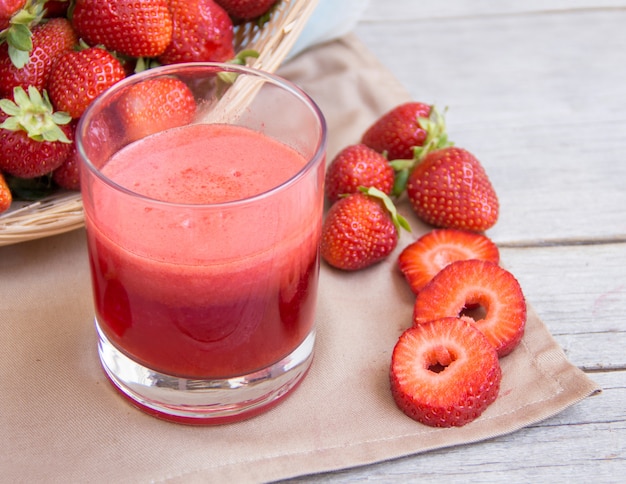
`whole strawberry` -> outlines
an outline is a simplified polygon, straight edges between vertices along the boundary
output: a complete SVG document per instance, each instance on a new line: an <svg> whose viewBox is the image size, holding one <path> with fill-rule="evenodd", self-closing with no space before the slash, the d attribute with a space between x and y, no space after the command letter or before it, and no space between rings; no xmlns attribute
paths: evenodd
<svg viewBox="0 0 626 484"><path fill-rule="evenodd" d="M59 187L67 190L78 191L80 190L80 160L76 153L75 146L75 142L72 145L73 148L68 155L65 161L57 168L52 173L52 179Z"/></svg>
<svg viewBox="0 0 626 484"><path fill-rule="evenodd" d="M16 88L13 96L15 101L4 99L0 101L0 171L22 178L32 178L46 175L61 165L69 153L73 137L73 131L69 125L70 119L65 113L54 113L52 106L46 94L42 96L32 85L27 93L20 87Z"/></svg>
<svg viewBox="0 0 626 484"><path fill-rule="evenodd" d="M348 146L340 151L327 168L325 180L325 194L330 203L334 203L343 195L357 192L360 186L374 187L388 195L392 192L394 181L394 171L385 156L362 144Z"/></svg>
<svg viewBox="0 0 626 484"><path fill-rule="evenodd" d="M120 120L128 140L135 140L163 130L187 124L193 119L196 111L196 104L193 93L185 83L178 79L167 77L144 80L130 87L119 101Z"/></svg>
<svg viewBox="0 0 626 484"><path fill-rule="evenodd" d="M45 0L45 18L62 17L67 17L67 15L71 0Z"/></svg>
<svg viewBox="0 0 626 484"><path fill-rule="evenodd" d="M0 171L0 213L7 211L10 207L12 203L12 198L13 200L12 194L2 173Z"/></svg>
<svg viewBox="0 0 626 484"><path fill-rule="evenodd" d="M108 50L129 56L138 57L155 57L161 54L171 41L173 24L167 0L144 0L140 2L135 0L77 0L72 15L72 22L80 37L91 46L102 45Z"/></svg>
<svg viewBox="0 0 626 484"><path fill-rule="evenodd" d="M12 16L22 9L27 0L0 0L0 31L1 31L9 27Z"/></svg>
<svg viewBox="0 0 626 484"><path fill-rule="evenodd" d="M243 20L251 20L267 13L278 0L214 0L233 18Z"/></svg>
<svg viewBox="0 0 626 484"><path fill-rule="evenodd" d="M82 50L67 52L60 57L52 68L48 84L50 99L57 110L69 113L72 118L76 119L80 117L92 101L101 93L125 77L126 73L120 61L110 53L100 47L93 47Z"/></svg>
<svg viewBox="0 0 626 484"><path fill-rule="evenodd" d="M81 161L76 149L76 143L72 143L68 154L62 164L52 172L52 180L61 188L69 190L78 191L80 190L80 167ZM70 123L70 127L74 134L78 122L75 120Z"/></svg>
<svg viewBox="0 0 626 484"><path fill-rule="evenodd" d="M17 1L15 0L0 0L0 42L6 42L8 49L8 54L12 62L17 68L21 68L28 62L30 53L33 47L32 38L32 29L42 20L44 13L44 1L38 0Z"/></svg>
<svg viewBox="0 0 626 484"><path fill-rule="evenodd" d="M375 188L362 189L358 192L351 194L332 205L327 214L322 227L321 256L329 264L340 269L350 271L358 270L372 265L386 258L397 247L400 227L409 230L408 224L404 218L398 214L389 197Z"/></svg>
<svg viewBox="0 0 626 484"><path fill-rule="evenodd" d="M459 147L446 147L428 153L413 169L408 178L406 190L413 209L422 220L434 226L474 231L484 231L490 228L497 222L499 213L499 202L495 191L482 165L471 153Z"/></svg>
<svg viewBox="0 0 626 484"><path fill-rule="evenodd" d="M52 66L59 56L71 50L78 42L76 34L69 21L64 18L56 18L33 27L32 38L32 48L27 62L23 67L19 68L14 65L9 55L9 46L5 43L0 46L0 98L10 98L16 85L26 89L30 86L34 86L41 92L46 86Z"/></svg>
<svg viewBox="0 0 626 484"><path fill-rule="evenodd" d="M431 112L431 106L417 102L409 102L397 106L379 118L367 129L362 138L362 143L381 153L386 152L389 160L413 158L413 147L424 145L427 135L427 130L420 124L420 119L427 118Z"/></svg>
<svg viewBox="0 0 626 484"><path fill-rule="evenodd" d="M233 23L225 10L212 0L170 0L169 4L173 22L173 32L171 41L164 52L159 57L159 61L164 64L170 64L186 62L198 62L207 61L222 62L234 58L233 29Z"/></svg>

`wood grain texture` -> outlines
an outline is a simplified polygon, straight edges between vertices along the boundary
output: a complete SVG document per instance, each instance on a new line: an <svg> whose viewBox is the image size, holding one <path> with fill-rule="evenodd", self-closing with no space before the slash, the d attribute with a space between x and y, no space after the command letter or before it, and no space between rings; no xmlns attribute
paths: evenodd
<svg viewBox="0 0 626 484"><path fill-rule="evenodd" d="M450 137L457 144L475 153L481 159L501 196L502 218L491 233L496 240L506 243L530 240L593 239L626 240L626 164L621 161L626 149L626 86L619 72L626 46L626 10L604 9L527 12L523 14L484 16L478 15L424 20L408 18L401 22L370 21L359 26L356 33L407 88L415 99L448 107L447 120ZM397 10L404 3L406 8L419 9L406 2L384 2L390 10Z"/></svg>
<svg viewBox="0 0 626 484"><path fill-rule="evenodd" d="M358 37L405 86L414 99L447 107L448 132L456 144L472 151L482 160L501 199L501 219L488 234L501 246L503 264L518 277L527 298L574 365L584 369L603 391L536 425L484 442L441 450L341 472L300 478L296 482L547 482L619 482L626 473L626 271L626 1L554 0L525 2L372 0L356 30Z"/></svg>

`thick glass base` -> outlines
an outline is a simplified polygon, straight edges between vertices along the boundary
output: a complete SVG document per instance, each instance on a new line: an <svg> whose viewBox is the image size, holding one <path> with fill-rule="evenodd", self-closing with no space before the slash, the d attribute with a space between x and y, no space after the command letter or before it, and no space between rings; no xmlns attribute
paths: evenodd
<svg viewBox="0 0 626 484"><path fill-rule="evenodd" d="M123 354L112 345L101 330L96 319L96 327L99 339L98 346L100 359L107 376L119 392L138 408L156 417L180 423L204 425L231 423L252 417L273 407L296 388L306 374L312 362L315 337L314 331L290 354L273 365L253 373L226 379L188 379L164 374L138 364Z"/></svg>

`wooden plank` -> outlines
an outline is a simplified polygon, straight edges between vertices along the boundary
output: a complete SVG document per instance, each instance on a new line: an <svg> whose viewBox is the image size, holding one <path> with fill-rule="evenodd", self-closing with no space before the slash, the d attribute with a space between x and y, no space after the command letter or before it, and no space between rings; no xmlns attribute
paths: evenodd
<svg viewBox="0 0 626 484"><path fill-rule="evenodd" d="M626 148L626 67L622 61L626 46L626 1L532 0L528 2L452 0L446 3L408 0L372 0L356 34L417 100L451 106L447 116L450 133L456 143L471 150L482 160L500 196L503 216L489 234L501 246L503 263L518 278L529 301L574 365L585 368L604 392L587 399L542 422L492 440L417 455L365 467L298 479L297 482L346 482L365 481L398 482L523 482L555 480L559 482L617 482L626 470L626 354L626 331L623 315L626 299L626 165L622 159Z"/></svg>
<svg viewBox="0 0 626 484"><path fill-rule="evenodd" d="M316 482L357 482L361 481L438 483L443 482L450 484L508 482L548 482L554 479L558 482L617 482L615 477L623 474L626 460L626 440L622 438L626 429L626 411L623 402L626 397L626 381L622 372L593 373L593 378L603 387L602 393L590 397L567 409L556 416L508 435L482 442L439 450L359 468L346 470L335 473L303 477L292 481L301 483Z"/></svg>
<svg viewBox="0 0 626 484"><path fill-rule="evenodd" d="M624 324L623 309L626 305L626 243L618 244L521 248L502 248L501 253L503 265L517 277L527 299L565 352L570 361L581 368L590 370L616 368L626 370L626 329Z"/></svg>
<svg viewBox="0 0 626 484"><path fill-rule="evenodd" d="M626 76L622 53L626 51L626 9L593 9L589 11L556 11L495 17L481 16L441 18L436 22L421 20L394 22L383 19L359 24L355 32L366 45L408 89L414 99L450 106L447 117L450 136L457 144L475 153L483 162L499 194L502 206L502 217L491 233L495 239L504 243L573 240L626 240L626 190L623 185L626 174L626 164L622 162L626 146L626 83L618 81ZM392 12L402 11L400 1L383 3ZM419 9L417 3L405 15L410 20ZM382 2L372 2L377 10Z"/></svg>
<svg viewBox="0 0 626 484"><path fill-rule="evenodd" d="M444 3L436 1L392 0L388 1L370 0L361 23L387 21L396 22L408 22L416 20L458 17L487 16L496 16L522 14L530 12L545 12L575 10L608 9L623 8L626 4L623 0L600 0L593 2L586 0L528 0L524 2L509 0L503 0L496 2L489 0L448 0Z"/></svg>

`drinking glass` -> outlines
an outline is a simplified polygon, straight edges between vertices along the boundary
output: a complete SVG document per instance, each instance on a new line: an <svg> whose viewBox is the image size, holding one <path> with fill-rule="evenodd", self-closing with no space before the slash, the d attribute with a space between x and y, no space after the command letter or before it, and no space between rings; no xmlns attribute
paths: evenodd
<svg viewBox="0 0 626 484"><path fill-rule="evenodd" d="M318 282L326 138L326 125L321 111L307 94L285 79L262 71L230 64L194 63L158 67L127 77L96 99L82 117L77 129L76 144L81 161L81 185L92 283L99 357L106 375L120 393L143 411L170 421L193 424L223 424L249 418L273 407L298 386L310 367L314 355L316 301ZM147 108L127 101L141 83L166 78L182 81L193 95L195 107L189 119L173 114L162 123L136 115L140 129L129 128L129 110Z"/></svg>

